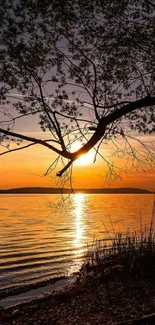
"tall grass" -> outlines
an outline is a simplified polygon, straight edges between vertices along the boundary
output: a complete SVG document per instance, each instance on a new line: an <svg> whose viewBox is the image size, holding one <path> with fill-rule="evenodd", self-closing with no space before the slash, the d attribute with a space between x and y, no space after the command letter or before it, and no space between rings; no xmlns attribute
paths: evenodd
<svg viewBox="0 0 155 325"><path fill-rule="evenodd" d="M88 250L86 254L86 258L84 264L83 264L79 273L79 278L87 276L91 273L95 276L96 275L118 275L122 274L138 276L151 276L155 275L155 228L154 224L155 214L155 200L154 202L149 226L143 227L142 222L142 218L140 214L140 231L129 232L125 235L120 233L115 233L113 238L110 237L108 241L100 240L94 240L92 246ZM106 229L107 233L109 231Z"/></svg>

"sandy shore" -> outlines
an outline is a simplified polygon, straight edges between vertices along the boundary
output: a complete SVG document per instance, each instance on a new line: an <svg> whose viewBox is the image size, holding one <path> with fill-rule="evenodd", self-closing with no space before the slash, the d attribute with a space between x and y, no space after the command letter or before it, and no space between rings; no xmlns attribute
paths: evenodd
<svg viewBox="0 0 155 325"><path fill-rule="evenodd" d="M127 324L137 324L133 320L155 312L155 278L145 278L141 277L137 278L123 277L125 276L117 276L103 277L101 276L96 278L92 277L88 278L86 281L70 285L63 290L25 304L2 310L0 324L11 325L38 325L99 325L108 324L106 325ZM137 322L140 324L155 324L155 318L154 316L148 320Z"/></svg>
<svg viewBox="0 0 155 325"><path fill-rule="evenodd" d="M0 290L0 299L2 299L10 296L17 295L22 293L27 292L34 289L34 290L44 286L48 286L56 283L61 280L65 280L69 277L62 276L60 277L53 278L49 280L40 281L38 282L25 285L6 289Z"/></svg>

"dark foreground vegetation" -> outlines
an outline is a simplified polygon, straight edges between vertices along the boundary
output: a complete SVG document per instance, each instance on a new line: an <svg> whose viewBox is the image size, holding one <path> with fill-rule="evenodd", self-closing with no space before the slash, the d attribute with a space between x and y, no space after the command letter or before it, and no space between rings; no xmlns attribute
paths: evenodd
<svg viewBox="0 0 155 325"><path fill-rule="evenodd" d="M155 324L155 243L154 220L154 210L153 212L149 227L143 228L141 224L140 231L132 234L115 234L114 240L109 236L108 244L102 241L95 241L87 254L85 262L81 268L74 284L43 298L21 305L6 309L1 312L1 324L10 325L8 324L25 325L29 324L72 325L92 325L107 324L111 325L140 324Z"/></svg>

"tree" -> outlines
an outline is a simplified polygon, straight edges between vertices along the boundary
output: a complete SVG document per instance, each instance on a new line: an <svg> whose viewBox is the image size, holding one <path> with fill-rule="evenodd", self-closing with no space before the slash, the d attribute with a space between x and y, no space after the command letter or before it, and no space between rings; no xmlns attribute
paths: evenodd
<svg viewBox="0 0 155 325"><path fill-rule="evenodd" d="M155 131L155 37L155 6L153 2L141 0L136 3L132 0L109 1L105 0L96 0L88 1L78 0L50 1L30 0L26 2L22 0L7 0L2 3L1 9L1 61L0 65L1 81L1 87L0 91L1 101L0 143L7 149L1 155L39 144L55 152L58 156L48 169L46 175L54 168L61 156L64 160L64 167L56 174L61 177L78 157L88 152L93 147L95 151L95 159L98 153L108 165L110 174L115 174L113 162L106 159L100 148L102 143L112 141L118 156L123 155L129 156L133 167L137 168L137 164L145 169L145 163L152 167L155 153L153 143L144 143L139 139L137 140L142 147L141 151L134 148L132 142L135 132L151 134ZM33 138L14 131L14 127L17 120L24 119L25 116L31 117L35 116L43 132L50 132L49 139ZM81 148L72 153L72 144L77 141L81 141Z"/></svg>

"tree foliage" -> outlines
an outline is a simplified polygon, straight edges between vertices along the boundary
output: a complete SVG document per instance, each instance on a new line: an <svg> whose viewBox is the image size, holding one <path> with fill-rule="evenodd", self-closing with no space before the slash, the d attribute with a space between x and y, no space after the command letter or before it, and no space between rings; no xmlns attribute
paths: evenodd
<svg viewBox="0 0 155 325"><path fill-rule="evenodd" d="M0 65L1 85L0 91L1 105L0 140L7 150L1 154L38 144L45 146L67 160L64 167L57 175L61 176L79 156L87 152L92 148L96 149L96 154L100 154L100 145L104 142L113 141L118 154L130 152L134 161L140 161L140 157L132 147L130 141L133 135L130 131L149 134L155 132L155 37L155 6L153 1L140 0L136 2L132 0L109 1L105 0L94 0L90 1L78 0L46 1L36 0L7 0L2 2L1 10L1 61ZM48 140L29 137L14 131L16 121L25 117L35 116L43 132L49 132L50 136ZM141 143L153 163L154 157L154 148ZM71 151L72 143L81 140L81 148L75 152ZM122 138L124 142L124 151L116 142L118 138ZM12 142L20 144L19 148L11 147ZM20 145L23 140L27 144ZM55 166L56 161L50 166Z"/></svg>

